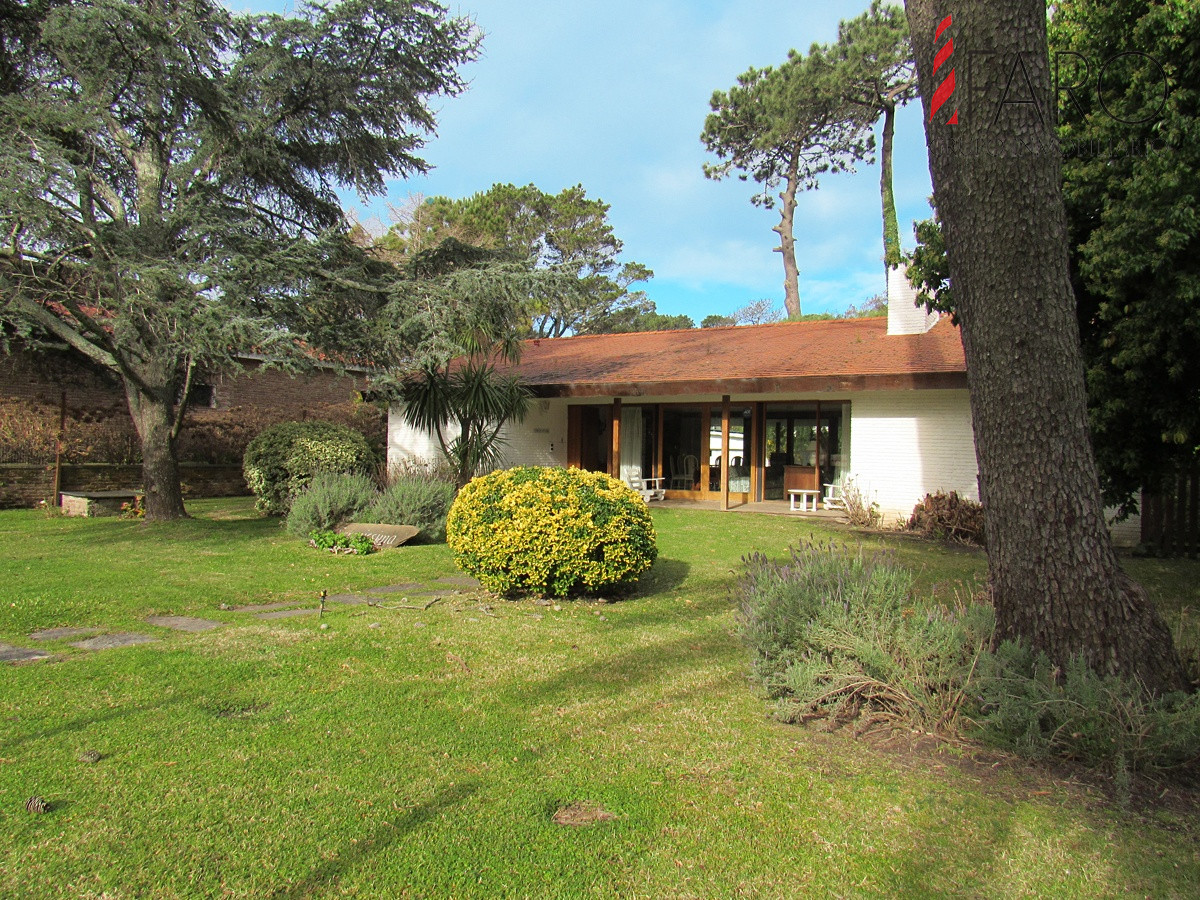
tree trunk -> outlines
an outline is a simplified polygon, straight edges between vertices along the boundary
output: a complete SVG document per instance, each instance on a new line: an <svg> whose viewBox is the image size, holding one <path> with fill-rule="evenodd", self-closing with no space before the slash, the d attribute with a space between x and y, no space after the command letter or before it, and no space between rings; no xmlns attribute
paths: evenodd
<svg viewBox="0 0 1200 900"><path fill-rule="evenodd" d="M1137 678L1154 693L1186 688L1186 676L1164 622L1141 588L1119 569L1105 521L1088 428L1084 376L1074 300L1068 277L1068 248L1046 37L1046 6L1041 0L995 3L988 0L908 0L906 7L917 60L935 198L942 220L965 352L986 525L990 585L996 609L998 640L1021 638L1060 666L1080 654L1095 671ZM957 90L935 111L936 89L957 68ZM953 39L954 53L934 71L935 53ZM953 20L938 39L934 33L953 7ZM958 125L946 123L957 110Z"/></svg>
<svg viewBox="0 0 1200 900"><path fill-rule="evenodd" d="M127 398L132 418L140 438L143 458L142 467L146 517L147 522L167 521L187 517L183 502L180 474L176 452L173 415L174 407L173 384L160 390L146 383L140 384L126 375L125 381Z"/></svg>
<svg viewBox="0 0 1200 900"><path fill-rule="evenodd" d="M781 223L772 229L780 235L780 246L774 249L782 254L785 273L785 307L789 318L799 318L802 314L798 286L798 269L795 253L794 218L799 178L799 150L790 158L785 188L779 195L781 202Z"/></svg>
<svg viewBox="0 0 1200 900"><path fill-rule="evenodd" d="M901 250L897 214L895 204L893 186L893 151L896 104L892 102L884 106L884 122L883 126L880 158L881 164L881 192L883 228L884 262L887 269L895 268L901 264Z"/></svg>

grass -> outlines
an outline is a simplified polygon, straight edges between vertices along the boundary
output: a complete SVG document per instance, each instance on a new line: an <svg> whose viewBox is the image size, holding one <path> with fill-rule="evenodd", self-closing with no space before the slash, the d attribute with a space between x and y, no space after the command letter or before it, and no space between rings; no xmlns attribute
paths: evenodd
<svg viewBox="0 0 1200 900"><path fill-rule="evenodd" d="M155 634L156 643L87 654L58 641L59 660L0 669L0 897L454 897L1117 896L1191 897L1200 878L1196 823L1165 808L1136 815L1115 809L1096 791L1004 758L882 751L848 738L779 725L751 688L728 591L742 555L754 549L775 555L803 535L856 540L795 519L672 509L655 510L661 557L634 597L618 603L566 602L554 607L460 596L423 610L336 607L322 619L263 620L219 608L343 592L455 574L445 546L407 547L363 558L322 556L253 514L244 500L193 503L194 520L152 529L131 521L47 519L33 512L0 512L0 641L29 646L29 631L82 624ZM905 540L873 538L893 544L927 589L949 598L983 579L982 554ZM1195 622L1200 564L1131 561L1164 605ZM145 624L153 614L197 615L228 623L218 631L189 636ZM601 807L615 818L576 828L554 824L553 814L572 803ZM22 805L35 792L52 801L51 812L33 817ZM93 766L75 759L89 747L104 754Z"/></svg>

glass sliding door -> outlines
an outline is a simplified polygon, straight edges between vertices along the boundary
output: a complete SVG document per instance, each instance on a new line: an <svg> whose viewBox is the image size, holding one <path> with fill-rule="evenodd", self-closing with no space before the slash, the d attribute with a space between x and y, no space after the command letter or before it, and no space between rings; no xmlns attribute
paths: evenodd
<svg viewBox="0 0 1200 900"><path fill-rule="evenodd" d="M702 444L702 411L700 407L664 406L662 413L662 473L668 480L666 485L669 490L700 491L701 460L703 455Z"/></svg>
<svg viewBox="0 0 1200 900"><path fill-rule="evenodd" d="M729 434L729 457L730 461L729 492L734 493L750 493L750 457L753 417L751 408L740 406L730 411ZM721 492L721 469L723 456L722 433L722 412L720 406L714 405L710 407L709 428L709 440L707 456L709 472L708 479L708 488L711 493Z"/></svg>
<svg viewBox="0 0 1200 900"><path fill-rule="evenodd" d="M848 404L797 403L771 404L766 407L764 442L764 499L787 499L786 489L823 490L823 484L837 482L845 473L845 461L849 457L843 448L843 418L848 412Z"/></svg>

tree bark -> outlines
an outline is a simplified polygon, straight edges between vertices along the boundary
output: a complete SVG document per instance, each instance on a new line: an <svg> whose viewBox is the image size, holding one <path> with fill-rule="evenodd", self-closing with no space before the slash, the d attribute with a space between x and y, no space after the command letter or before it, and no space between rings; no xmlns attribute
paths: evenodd
<svg viewBox="0 0 1200 900"><path fill-rule="evenodd" d="M140 438L143 459L142 467L146 522L168 521L188 517L184 506L175 437L173 379L166 387L125 375L126 394L132 418Z"/></svg>
<svg viewBox="0 0 1200 900"><path fill-rule="evenodd" d="M772 229L780 236L780 246L774 249L782 255L785 273L785 307L789 318L799 318L802 314L798 286L798 268L795 255L794 216L797 205L796 198L799 182L799 150L795 150L789 162L785 186L779 197L781 204L781 223Z"/></svg>
<svg viewBox="0 0 1200 900"><path fill-rule="evenodd" d="M882 135L880 159L881 163L881 193L883 228L884 262L888 270L901 264L901 250L897 215L893 187L893 151L896 108L895 102L891 102L884 106L884 121Z"/></svg>
<svg viewBox="0 0 1200 900"><path fill-rule="evenodd" d="M1084 374L1074 300L1068 277L1068 248L1046 34L1046 5L1040 0L995 3L990 0L907 0L906 6L917 62L935 196L942 220L965 352L986 525L990 585L997 615L997 640L1020 639L1062 666L1079 655L1097 672L1137 678L1153 693L1187 688L1187 679L1164 622L1142 589L1119 569L1104 517L1087 420ZM935 112L936 91L954 69L954 93ZM934 71L935 54L953 40L953 54ZM934 33L953 9L953 20L938 39ZM958 125L946 123L957 110Z"/></svg>

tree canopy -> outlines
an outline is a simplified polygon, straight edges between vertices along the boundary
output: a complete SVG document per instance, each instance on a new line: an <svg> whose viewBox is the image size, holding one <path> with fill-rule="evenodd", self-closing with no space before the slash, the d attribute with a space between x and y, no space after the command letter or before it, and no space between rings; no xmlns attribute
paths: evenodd
<svg viewBox="0 0 1200 900"><path fill-rule="evenodd" d="M881 0L872 0L870 8L858 17L840 23L837 42L831 50L837 61L842 91L847 100L862 110L870 124L883 117L880 146L880 180L885 266L894 267L901 263L901 248L893 188L893 147L896 110L917 97L917 76L905 15L900 7L882 4ZM867 148L874 150L873 134Z"/></svg>
<svg viewBox="0 0 1200 900"><path fill-rule="evenodd" d="M624 314L634 315L645 303L644 293L630 288L654 275L644 264L619 260L623 248L608 217L610 206L599 199L589 198L581 184L550 195L533 185L498 184L487 190L462 199L435 197L410 205L379 243L381 247L404 256L433 246L450 236L469 244L506 252L534 268L557 272L574 282L563 282L563 290L530 306L532 333L540 337L556 337L569 333L587 333Z"/></svg>
<svg viewBox="0 0 1200 900"><path fill-rule="evenodd" d="M807 55L790 50L787 62L778 67L751 68L737 78L737 84L727 91L715 91L710 101L711 114L707 117L700 141L720 162L705 164L704 171L708 178L721 179L735 173L741 181L752 179L762 187L751 199L755 204L772 210L779 203L780 223L775 227L785 270L785 306L789 317L800 317L801 310L795 249L794 218L798 191L816 188L820 174L848 170L867 153L866 108L850 104L843 93L835 57L827 48L814 44Z"/></svg>
<svg viewBox="0 0 1200 900"><path fill-rule="evenodd" d="M1200 452L1200 148L1200 5L1142 0L1069 0L1056 4L1049 28L1050 44L1060 60L1059 130L1063 148L1064 193L1072 252L1072 271L1086 360L1092 430L1107 496L1111 502L1131 504L1140 488L1156 489L1162 477Z"/></svg>
<svg viewBox="0 0 1200 900"><path fill-rule="evenodd" d="M478 51L475 27L435 4L405 0L350 0L330 5L302 5L295 16L233 14L213 0L167 3L127 0L32 4L20 22L6 21L0 103L0 218L6 241L0 252L0 318L29 340L49 336L120 376L143 446L147 519L184 516L174 444L186 407L186 387L193 371L235 366L239 351L296 359L311 351L306 326L313 311L331 321L364 318L382 301L358 275L372 264L349 246L336 188L353 187L362 195L382 193L385 178L425 171L419 150L436 123L430 101L465 89L457 69ZM332 294L317 302L307 291L317 284ZM335 314L332 295L348 304Z"/></svg>

